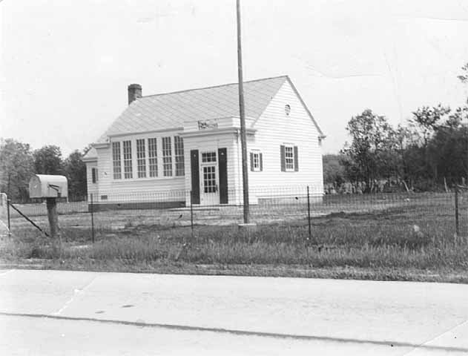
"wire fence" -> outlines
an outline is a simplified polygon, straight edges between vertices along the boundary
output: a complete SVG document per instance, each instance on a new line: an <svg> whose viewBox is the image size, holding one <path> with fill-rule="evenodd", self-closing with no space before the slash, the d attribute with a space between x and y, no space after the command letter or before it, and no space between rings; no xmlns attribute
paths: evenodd
<svg viewBox="0 0 468 356"><path fill-rule="evenodd" d="M336 226L341 224L354 231L371 228L391 234L425 231L449 237L468 235L468 192L463 186L444 193L388 193L366 194L334 194L322 195L307 187L266 187L255 193L255 197L250 203L250 221L257 225L257 232L272 226L278 226L304 229L304 234L310 238L317 238L324 234L332 235ZM238 203L242 196L242 191L230 191L228 195L230 204L213 203L220 197L194 199L193 192L182 190L178 191L165 191L158 194L121 194L114 198L90 195L90 199L76 202L58 201L57 210L61 237L68 240L83 239L94 241L121 234L131 236L134 231L161 232L171 229L191 229L193 237L204 226L218 227L220 235L226 227L236 227L243 222L243 205ZM9 201L3 193L0 205L0 230L3 235L15 236L34 235L46 235L49 231L48 214L46 204L39 200L18 204Z"/></svg>

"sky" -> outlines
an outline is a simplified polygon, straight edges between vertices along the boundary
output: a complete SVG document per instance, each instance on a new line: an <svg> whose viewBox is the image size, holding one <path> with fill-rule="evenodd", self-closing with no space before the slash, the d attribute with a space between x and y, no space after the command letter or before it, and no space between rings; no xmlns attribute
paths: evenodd
<svg viewBox="0 0 468 356"><path fill-rule="evenodd" d="M0 0L0 138L11 138L30 144L33 149L52 144L60 147L64 156L95 141L127 106L127 86L132 83L141 83L144 95L155 94L237 82L236 0ZM418 107L440 103L454 107L465 104L468 93L468 85L463 85L457 78L468 59L468 0L242 0L242 16L244 81L288 74L326 136L323 146L324 153L337 153L349 139L345 128L348 121L368 108L380 115L386 116L393 125L405 124Z"/></svg>

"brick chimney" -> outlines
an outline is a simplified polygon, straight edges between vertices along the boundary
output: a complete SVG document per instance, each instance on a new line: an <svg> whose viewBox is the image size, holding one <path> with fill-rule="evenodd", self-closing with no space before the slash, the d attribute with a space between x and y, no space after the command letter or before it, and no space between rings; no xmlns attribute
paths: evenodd
<svg viewBox="0 0 468 356"><path fill-rule="evenodd" d="M128 103L129 105L135 100L142 97L142 89L141 85L137 84L132 84L128 86Z"/></svg>

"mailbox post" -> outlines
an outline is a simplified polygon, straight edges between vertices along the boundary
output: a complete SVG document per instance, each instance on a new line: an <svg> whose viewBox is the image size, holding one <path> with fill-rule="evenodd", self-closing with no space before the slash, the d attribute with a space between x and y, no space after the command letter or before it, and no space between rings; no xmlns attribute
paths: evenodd
<svg viewBox="0 0 468 356"><path fill-rule="evenodd" d="M29 188L30 198L45 198L48 213L48 217L50 228L50 234L53 239L59 236L59 229L57 209L57 203L56 199L61 197L65 198L68 197L68 183L65 176L57 175L39 175L39 174L32 177L29 183Z"/></svg>
<svg viewBox="0 0 468 356"><path fill-rule="evenodd" d="M50 234L52 238L56 238L58 236L59 230L58 219L56 198L46 198L46 204L48 213L48 217L50 228Z"/></svg>

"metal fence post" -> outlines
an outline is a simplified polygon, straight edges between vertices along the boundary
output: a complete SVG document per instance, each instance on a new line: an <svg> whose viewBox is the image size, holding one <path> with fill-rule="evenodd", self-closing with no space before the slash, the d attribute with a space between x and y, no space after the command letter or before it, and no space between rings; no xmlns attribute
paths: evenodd
<svg viewBox="0 0 468 356"><path fill-rule="evenodd" d="M10 204L11 200L7 198L7 216L8 232L8 233L10 237L11 229L10 212Z"/></svg>
<svg viewBox="0 0 468 356"><path fill-rule="evenodd" d="M92 237L92 242L94 245L95 239L94 222L94 215L93 198L93 194L90 194L90 207L91 219Z"/></svg>
<svg viewBox="0 0 468 356"><path fill-rule="evenodd" d="M190 193L190 207L191 225L191 235L192 241L194 237L194 233L193 216L193 194L191 190Z"/></svg>
<svg viewBox="0 0 468 356"><path fill-rule="evenodd" d="M455 186L455 217L456 231L456 235L459 236L459 216L458 193L458 187L456 183Z"/></svg>
<svg viewBox="0 0 468 356"><path fill-rule="evenodd" d="M308 217L308 239L310 240L312 239L311 224L310 199L310 189L308 185L307 187L307 199Z"/></svg>

